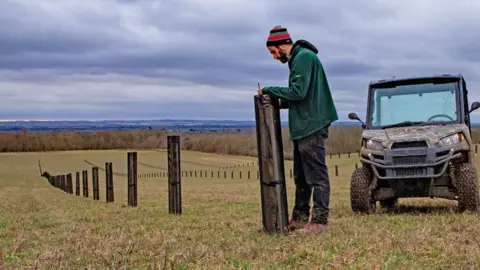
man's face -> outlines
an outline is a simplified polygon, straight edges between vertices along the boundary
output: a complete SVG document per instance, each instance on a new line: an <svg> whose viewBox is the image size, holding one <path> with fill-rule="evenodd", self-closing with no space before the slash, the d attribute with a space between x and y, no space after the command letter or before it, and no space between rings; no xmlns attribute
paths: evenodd
<svg viewBox="0 0 480 270"><path fill-rule="evenodd" d="M277 60L284 64L288 62L288 55L284 49L280 47L276 46L270 46L268 47L267 47L270 52L275 60Z"/></svg>

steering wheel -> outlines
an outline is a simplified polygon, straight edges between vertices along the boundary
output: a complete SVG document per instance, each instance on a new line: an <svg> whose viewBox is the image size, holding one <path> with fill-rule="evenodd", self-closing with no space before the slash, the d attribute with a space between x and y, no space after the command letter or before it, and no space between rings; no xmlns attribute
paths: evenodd
<svg viewBox="0 0 480 270"><path fill-rule="evenodd" d="M452 121L454 121L454 119L448 115L444 114L438 114L431 116L427 121L429 122L430 121L434 118L439 117L443 117L447 118Z"/></svg>

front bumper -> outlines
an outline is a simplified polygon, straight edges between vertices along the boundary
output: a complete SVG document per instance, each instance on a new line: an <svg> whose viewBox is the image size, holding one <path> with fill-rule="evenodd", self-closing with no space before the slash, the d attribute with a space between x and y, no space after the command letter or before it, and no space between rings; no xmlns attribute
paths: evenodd
<svg viewBox="0 0 480 270"><path fill-rule="evenodd" d="M386 149L382 151L383 155L376 155L369 153L366 158L363 156L360 158L361 162L371 165L372 170L376 177L382 180L401 179L435 178L444 174L448 167L449 162L454 159L461 157L462 153L459 152L455 153L455 150L451 148L439 148L416 147L412 148L406 148Z"/></svg>

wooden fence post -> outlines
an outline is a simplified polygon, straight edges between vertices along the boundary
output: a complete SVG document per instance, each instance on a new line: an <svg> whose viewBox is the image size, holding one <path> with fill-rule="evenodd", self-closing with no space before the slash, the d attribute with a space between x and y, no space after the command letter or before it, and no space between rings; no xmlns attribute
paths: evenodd
<svg viewBox="0 0 480 270"><path fill-rule="evenodd" d="M99 182L98 167L92 167L92 182L93 196L93 200L99 200Z"/></svg>
<svg viewBox="0 0 480 270"><path fill-rule="evenodd" d="M73 194L73 188L72 175L70 172L69 175L68 173L66 177L67 185L67 191L69 194Z"/></svg>
<svg viewBox="0 0 480 270"><path fill-rule="evenodd" d="M82 172L83 184L83 196L85 197L89 197L88 182L88 172L87 170L83 170Z"/></svg>
<svg viewBox="0 0 480 270"><path fill-rule="evenodd" d="M60 184L60 175L56 175L55 178L54 182L54 186L55 188L59 188Z"/></svg>
<svg viewBox="0 0 480 270"><path fill-rule="evenodd" d="M106 183L106 202L114 202L114 198L113 179L113 171L112 164L111 162L107 162L105 163Z"/></svg>
<svg viewBox="0 0 480 270"><path fill-rule="evenodd" d="M76 174L76 187L75 194L76 196L80 196L80 172L77 171Z"/></svg>
<svg viewBox="0 0 480 270"><path fill-rule="evenodd" d="M128 152L127 154L128 162L127 160L128 168L128 191L127 193L128 197L128 205L134 207L138 206L137 205L137 152Z"/></svg>
<svg viewBox="0 0 480 270"><path fill-rule="evenodd" d="M255 114L258 161L260 176L260 194L261 202L263 231L269 233L285 233L289 231L288 224L288 206L285 181L284 155L280 119L280 109L274 101L273 103L270 96L254 96L255 106Z"/></svg>
<svg viewBox="0 0 480 270"><path fill-rule="evenodd" d="M61 190L65 192L67 192L66 183L66 176L67 175L63 174L60 179L61 179Z"/></svg>
<svg viewBox="0 0 480 270"><path fill-rule="evenodd" d="M168 191L169 201L168 199L169 211L170 214L182 214L181 195L181 176L179 172L181 171L180 146L180 137L177 135L167 136L168 152L167 151L168 159L168 176L169 182Z"/></svg>

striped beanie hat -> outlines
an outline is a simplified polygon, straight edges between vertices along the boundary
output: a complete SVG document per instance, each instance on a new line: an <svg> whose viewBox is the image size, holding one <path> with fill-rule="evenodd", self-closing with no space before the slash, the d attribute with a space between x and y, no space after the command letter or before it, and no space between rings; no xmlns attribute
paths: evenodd
<svg viewBox="0 0 480 270"><path fill-rule="evenodd" d="M289 33L288 32L286 28L279 25L271 29L270 32L268 39L266 43L266 46L275 46L293 43Z"/></svg>

